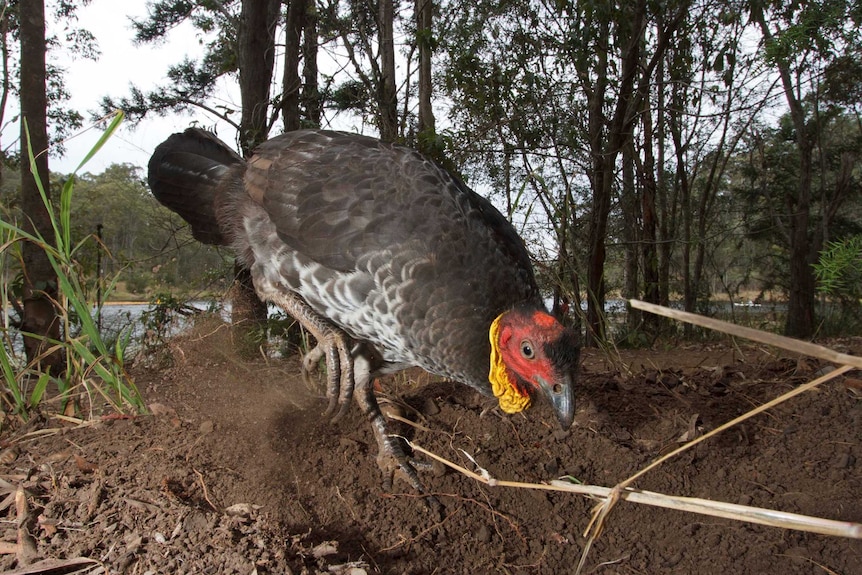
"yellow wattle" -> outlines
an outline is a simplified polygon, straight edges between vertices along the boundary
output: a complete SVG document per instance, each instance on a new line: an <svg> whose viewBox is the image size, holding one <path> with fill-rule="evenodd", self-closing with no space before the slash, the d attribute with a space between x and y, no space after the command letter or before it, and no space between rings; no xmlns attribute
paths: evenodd
<svg viewBox="0 0 862 575"><path fill-rule="evenodd" d="M531 400L529 396L521 395L511 381L509 376L499 348L500 323L503 313L492 322L489 333L491 347L489 380L494 394L498 399L500 407L505 413L518 413L529 407Z"/></svg>

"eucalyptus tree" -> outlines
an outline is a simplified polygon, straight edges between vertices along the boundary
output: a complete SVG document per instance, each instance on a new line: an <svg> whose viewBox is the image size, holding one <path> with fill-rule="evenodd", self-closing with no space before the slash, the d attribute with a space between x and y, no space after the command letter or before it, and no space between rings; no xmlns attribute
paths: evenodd
<svg viewBox="0 0 862 575"><path fill-rule="evenodd" d="M555 249L570 297L577 299L578 276L586 276L588 341L605 337L603 308L607 289L605 272L611 211L618 196L619 154L631 141L657 66L672 43L691 3L686 0L655 5L643 1L631 3L552 2L538 1L502 3L476 2L455 10L453 34L447 36L446 88L455 105L457 122L465 126L464 137L471 145L470 157L481 163L502 191L510 216L518 206L540 206L556 241ZM520 179L535 193L525 201L523 190L514 183ZM570 253L571 246L587 246L580 254Z"/></svg>
<svg viewBox="0 0 862 575"><path fill-rule="evenodd" d="M97 49L91 34L75 25L75 9L86 2L36 0L23 2L6 2L0 5L0 55L2 70L0 77L0 137L3 141L0 164L10 161L20 161L21 184L20 189L21 227L27 232L47 238L54 237L50 219L39 188L50 198L48 153L63 154L62 140L71 130L81 126L82 116L67 106L69 96L63 85L63 71L48 54L64 48L74 57L95 57ZM48 351L53 345L48 339L58 341L61 335L57 311L57 278L44 251L33 242L24 242L21 251L21 293L14 294L21 300L11 302L20 315L19 326L24 334L24 347L28 361L52 369L56 375L63 368L62 355ZM9 129L17 125L20 135L9 139ZM48 33L46 11L53 23L53 32ZM34 155L35 172L30 169L29 151ZM18 102L17 117L8 118L16 111L11 107L16 98Z"/></svg>
<svg viewBox="0 0 862 575"><path fill-rule="evenodd" d="M773 207L771 220L787 249L789 270L789 293L788 310L784 331L788 336L811 337L816 329L814 265L830 220L843 200L841 196L824 197L825 189L818 191L814 179L817 149L830 115L824 107L824 81L828 69L852 55L857 61L861 52L859 27L862 22L862 15L856 2L827 0L797 3L755 0L748 4L751 20L761 36L760 53L765 61L778 75L788 110L789 126L796 151L795 184L792 188L763 189ZM818 213L814 211L819 194L827 202Z"/></svg>
<svg viewBox="0 0 862 575"><path fill-rule="evenodd" d="M417 130L422 131L432 123L431 96L431 55L435 41L431 0L419 0L410 4L388 0L348 2L324 0L319 11L321 39L335 64L336 74L323 74L323 82L328 87L328 104L337 112L345 112L355 115L365 124L370 124L382 140L415 143ZM418 82L421 93L418 102L415 86Z"/></svg>
<svg viewBox="0 0 862 575"><path fill-rule="evenodd" d="M149 6L148 17L135 23L136 42L153 42L161 40L179 23L188 20L203 34L213 34L199 63L188 58L168 69L169 85L156 88L146 93L134 86L130 96L118 102L105 99L103 108L121 107L137 121L148 114L199 108L209 112L233 125L237 130L237 140L243 156L249 156L256 147L267 139L281 109L273 103L272 90L276 51L276 32L280 19L281 0L229 0L221 3L205 0L159 0ZM256 296L248 270L237 264L235 287L232 293L232 322L238 331L241 353L254 356L259 346L257 325L267 316L266 306ZM238 110L226 108L217 109L211 100L217 81L225 75L234 75L239 86L241 104ZM240 116L238 121L231 119L236 112ZM293 42L298 45L299 39L294 36Z"/></svg>
<svg viewBox="0 0 862 575"><path fill-rule="evenodd" d="M229 0L222 2L203 0L160 0L149 5L148 17L133 22L136 43L151 43L163 41L180 23L188 22L197 30L205 44L204 54L198 61L187 57L167 69L168 84L145 91L134 85L130 86L130 96L116 100L104 98L103 110L122 108L133 123L153 113L204 111L236 127L239 146L245 156L258 144L266 140L278 114L278 109L272 105L273 78L276 50L275 40L281 5L280 0ZM226 76L238 84L240 91L239 110L214 101L212 97L217 90L217 82Z"/></svg>
<svg viewBox="0 0 862 575"><path fill-rule="evenodd" d="M24 216L23 229L30 234L50 238L53 234L49 212L41 197L40 188L49 194L48 173L48 156L44 152L48 147L46 60L47 51L45 9L44 1L22 2L19 8L20 70L20 95L22 155L27 166L27 146L36 155L32 165L35 169L21 169L21 204ZM21 297L23 310L20 328L24 335L24 346L28 361L57 372L62 369L63 359L59 352L50 352L52 345L51 340L60 340L60 321L54 307L58 297L57 277L44 250L34 243L25 242L22 248L23 286Z"/></svg>
<svg viewBox="0 0 862 575"><path fill-rule="evenodd" d="M650 258L656 268L650 280L644 279L644 290L648 296L651 280L659 302L667 306L672 292L681 293L686 311L696 311L701 303L708 303L710 276L723 276L720 260L713 256L728 242L734 242L740 236L738 223L720 198L729 161L739 148L742 137L767 105L774 84L745 43L747 18L734 7L724 2L693 3L659 66L640 117L640 132L634 133L641 155L637 162L638 179L644 189L639 205L644 212L628 219L633 222L643 217L642 228L648 239L638 238L646 272ZM655 215L654 231L648 232L648 211Z"/></svg>

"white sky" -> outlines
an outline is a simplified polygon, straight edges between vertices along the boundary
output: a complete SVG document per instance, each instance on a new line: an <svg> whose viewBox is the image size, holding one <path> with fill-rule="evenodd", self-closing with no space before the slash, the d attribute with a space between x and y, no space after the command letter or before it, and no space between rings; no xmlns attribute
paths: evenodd
<svg viewBox="0 0 862 575"><path fill-rule="evenodd" d="M71 97L70 106L85 115L85 129L93 126L89 120L91 113L99 111L101 98L108 95L118 99L129 94L130 82L145 91L167 82L166 71L170 65L180 62L186 54L194 57L203 51L195 31L190 25L183 25L171 31L168 42L161 45L134 45L130 17L142 17L147 13L146 0L93 0L87 7L78 7L78 25L94 34L102 54L97 61L82 60L68 61L68 56L54 55L65 59L59 62L66 70L65 80L67 90ZM192 116L149 116L135 127L125 124L84 168L83 172L99 173L112 163L128 163L145 167L154 147L174 132L183 130L195 120L210 128L216 121L201 111ZM74 170L101 134L100 129L91 129L67 142L64 158L51 157L50 167L52 171L68 173ZM230 142L234 136L230 132L225 139Z"/></svg>

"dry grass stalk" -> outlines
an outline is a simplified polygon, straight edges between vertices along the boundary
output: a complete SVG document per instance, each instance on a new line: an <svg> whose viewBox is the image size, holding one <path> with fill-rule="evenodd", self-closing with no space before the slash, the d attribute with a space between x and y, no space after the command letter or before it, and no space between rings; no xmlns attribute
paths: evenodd
<svg viewBox="0 0 862 575"><path fill-rule="evenodd" d="M669 308L637 300L632 299L628 302L634 308L735 336L780 348L785 350L826 360L841 365L848 365L858 369L862 369L862 357L837 352L823 346L747 327L740 326L720 320Z"/></svg>
<svg viewBox="0 0 862 575"><path fill-rule="evenodd" d="M554 480L547 484L539 484L511 481L494 478L487 470L480 468L479 472L472 471L422 447L413 442L408 442L411 448L470 478L493 487L509 487L574 493L598 499L605 499L612 496L616 489L619 498L636 503L766 525L776 527L819 533L826 535L862 539L862 524L824 519L802 515L696 498L674 496L623 487L610 488L601 486L574 484L566 481Z"/></svg>

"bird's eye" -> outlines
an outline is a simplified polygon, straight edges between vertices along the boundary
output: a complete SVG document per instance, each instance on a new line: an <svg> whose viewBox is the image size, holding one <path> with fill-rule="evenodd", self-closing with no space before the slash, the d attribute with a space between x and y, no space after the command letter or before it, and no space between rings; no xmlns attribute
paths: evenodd
<svg viewBox="0 0 862 575"><path fill-rule="evenodd" d="M529 340L523 340L520 345L520 349L523 356L528 359L534 359L535 353L532 345Z"/></svg>

